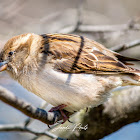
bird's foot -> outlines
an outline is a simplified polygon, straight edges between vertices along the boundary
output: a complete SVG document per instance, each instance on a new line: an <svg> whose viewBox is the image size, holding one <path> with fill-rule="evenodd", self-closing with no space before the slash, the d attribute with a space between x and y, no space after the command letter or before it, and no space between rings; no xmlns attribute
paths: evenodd
<svg viewBox="0 0 140 140"><path fill-rule="evenodd" d="M55 107L53 107L48 111L51 112L56 111L60 111L60 112L62 116L63 120L62 124L66 122L69 118L69 116L68 118L64 111L64 108L68 105L62 104Z"/></svg>
<svg viewBox="0 0 140 140"><path fill-rule="evenodd" d="M62 104L55 107L52 107L49 111L49 112L58 111L59 109L59 111L64 109L67 105Z"/></svg>

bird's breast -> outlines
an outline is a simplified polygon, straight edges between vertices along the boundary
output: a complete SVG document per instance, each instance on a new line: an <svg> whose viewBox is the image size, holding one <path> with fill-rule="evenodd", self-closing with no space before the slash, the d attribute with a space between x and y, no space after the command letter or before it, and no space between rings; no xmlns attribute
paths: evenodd
<svg viewBox="0 0 140 140"><path fill-rule="evenodd" d="M55 106L57 106L63 104L67 105L66 110L71 111L69 112L77 111L88 106L96 106L100 104L105 101L108 97L109 96L108 91L113 88L119 85L121 81L118 77L114 77L111 82L110 80L104 77L98 76L91 74L68 74L59 72L52 69L46 69L44 70L39 72L33 75L27 76L27 77L20 80L20 84L31 92L32 92L48 102L49 103ZM113 83L116 79L118 82Z"/></svg>

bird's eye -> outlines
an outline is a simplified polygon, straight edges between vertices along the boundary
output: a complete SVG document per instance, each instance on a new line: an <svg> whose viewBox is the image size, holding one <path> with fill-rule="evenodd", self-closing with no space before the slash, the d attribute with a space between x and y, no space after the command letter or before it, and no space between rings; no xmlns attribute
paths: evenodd
<svg viewBox="0 0 140 140"><path fill-rule="evenodd" d="M9 56L11 56L15 53L11 51L10 51L9 54Z"/></svg>

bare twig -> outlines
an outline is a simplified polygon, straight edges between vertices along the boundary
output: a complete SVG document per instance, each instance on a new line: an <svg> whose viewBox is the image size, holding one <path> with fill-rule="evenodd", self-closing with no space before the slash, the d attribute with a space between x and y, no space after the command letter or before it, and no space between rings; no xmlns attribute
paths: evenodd
<svg viewBox="0 0 140 140"><path fill-rule="evenodd" d="M122 31L122 32L130 30L140 30L140 24L136 23L138 22L138 20L136 17L135 19L131 19L128 23L124 24L116 25L80 25L78 29L77 30L77 31L84 32L115 32Z"/></svg>
<svg viewBox="0 0 140 140"><path fill-rule="evenodd" d="M29 118L26 119L24 125L24 127L26 127L34 121L34 119L29 117ZM48 103L45 101L43 101L39 107L39 108L44 109L47 107Z"/></svg>
<svg viewBox="0 0 140 140"><path fill-rule="evenodd" d="M122 24L120 25L80 25L78 29L78 31L83 32L113 32L120 31L135 30L140 30L140 25L139 24L135 24L132 29L131 25L130 27L129 24Z"/></svg>
<svg viewBox="0 0 140 140"><path fill-rule="evenodd" d="M42 135L49 137L53 139L60 140L67 140L62 138L61 138L47 131L45 132L39 132L31 129L23 126L24 125L18 124L13 124L9 125L0 125L0 131L8 131L6 132L11 131L26 132L31 133L37 136L44 136Z"/></svg>
<svg viewBox="0 0 140 140"><path fill-rule="evenodd" d="M34 120L34 119L29 117L25 120L24 125L24 127L26 127L31 124ZM39 108L44 109L48 106L48 103L45 101L43 101L39 107ZM34 140L38 139L40 136L40 135L36 136L32 139ZM44 133L46 132L45 130Z"/></svg>
<svg viewBox="0 0 140 140"><path fill-rule="evenodd" d="M45 110L38 108L35 107L27 102L17 98L14 94L7 90L1 87L0 88L0 100L1 100L6 103L10 105L19 110L26 115L35 119L37 119L47 124L53 124L59 120L61 119L61 115L59 111L50 112L46 112Z"/></svg>
<svg viewBox="0 0 140 140"><path fill-rule="evenodd" d="M76 31L82 23L82 13L84 4L84 0L80 0L77 7L77 20L74 31Z"/></svg>
<svg viewBox="0 0 140 140"><path fill-rule="evenodd" d="M98 33L102 32L100 33L111 32L116 32L120 31L123 32L131 30L138 30L139 32L140 28L140 24L134 23L133 26L130 24L130 22L126 24L114 25L88 25L78 24L78 27L77 24L73 26L69 26L59 30L59 33L71 33L75 31L82 32L87 32L85 33L90 32L94 33Z"/></svg>
<svg viewBox="0 0 140 140"><path fill-rule="evenodd" d="M63 28L56 31L58 33L68 33L66 34L71 33L78 30L80 25L82 24L82 13L84 5L85 0L84 2L84 0L79 0L77 7L76 11L77 10L76 16L77 14L76 23L74 25L63 27Z"/></svg>
<svg viewBox="0 0 140 140"><path fill-rule="evenodd" d="M136 40L125 44L120 45L110 48L112 50L118 52L123 51L130 48L140 45L140 40Z"/></svg>

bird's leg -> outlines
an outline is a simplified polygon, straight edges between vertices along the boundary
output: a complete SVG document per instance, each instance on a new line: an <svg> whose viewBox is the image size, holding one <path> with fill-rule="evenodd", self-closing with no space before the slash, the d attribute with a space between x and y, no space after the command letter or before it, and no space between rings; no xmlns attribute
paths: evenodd
<svg viewBox="0 0 140 140"><path fill-rule="evenodd" d="M58 111L59 110L63 118L63 122L62 123L66 122L69 118L69 116L68 118L66 114L65 114L63 109L68 105L62 104L55 107L52 107L49 111L49 112Z"/></svg>
<svg viewBox="0 0 140 140"><path fill-rule="evenodd" d="M64 109L67 105L62 104L55 107L52 107L49 111L49 112L58 111L59 109L59 111Z"/></svg>

